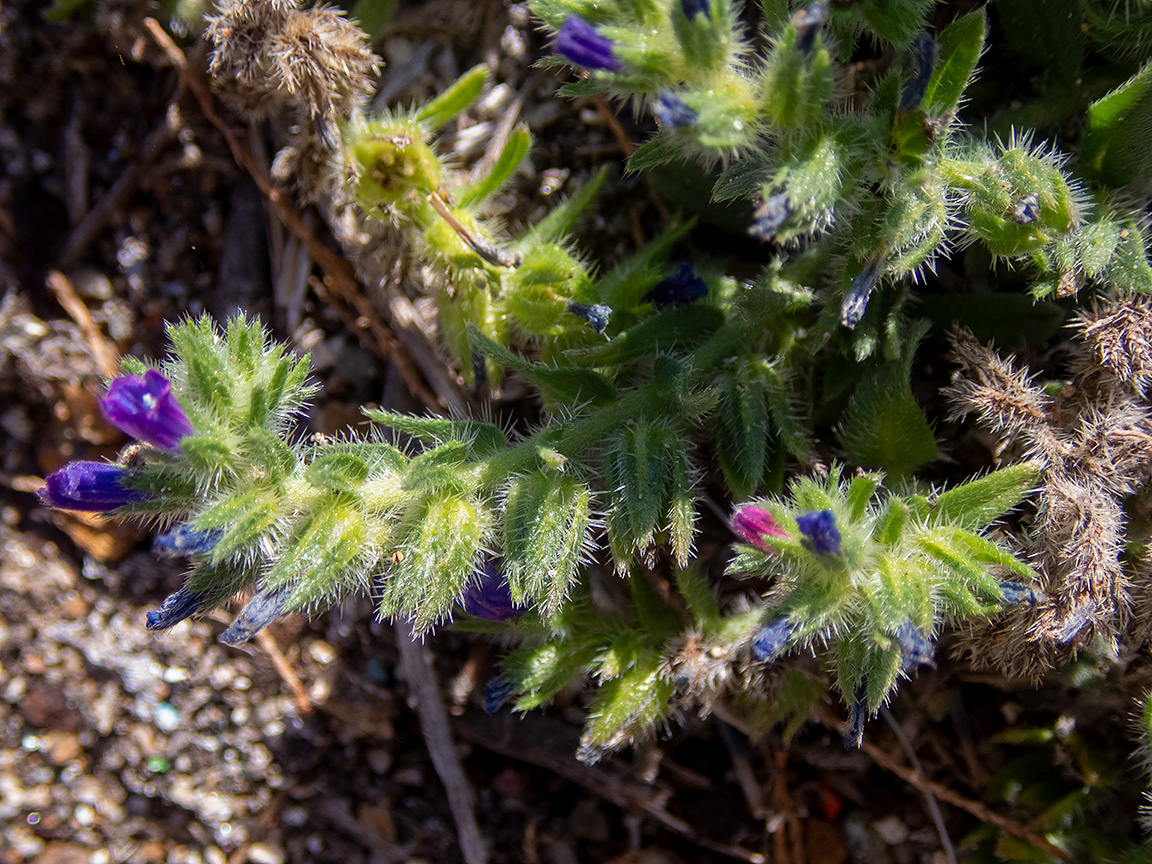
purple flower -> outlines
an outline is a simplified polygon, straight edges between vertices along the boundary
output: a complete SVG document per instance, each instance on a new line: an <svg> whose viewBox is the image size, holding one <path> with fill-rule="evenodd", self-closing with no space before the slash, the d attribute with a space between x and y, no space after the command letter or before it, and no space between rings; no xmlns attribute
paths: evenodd
<svg viewBox="0 0 1152 864"><path fill-rule="evenodd" d="M524 608L513 604L510 588L507 582L490 560L476 570L476 577L466 587L463 594L456 600L465 612L478 618L491 621L505 621L522 613Z"/></svg>
<svg viewBox="0 0 1152 864"><path fill-rule="evenodd" d="M649 300L658 308L688 304L705 297L708 292L707 284L696 274L689 263L681 262L676 273L660 281L644 296L643 300Z"/></svg>
<svg viewBox="0 0 1152 864"><path fill-rule="evenodd" d="M769 511L755 505L747 505L738 509L733 515L731 522L731 529L741 540L766 552L777 551L763 538L787 539L789 535L777 522Z"/></svg>
<svg viewBox="0 0 1152 864"><path fill-rule="evenodd" d="M600 304L592 305L569 301L567 311L589 322L597 334L602 334L608 326L612 310L610 306Z"/></svg>
<svg viewBox="0 0 1152 864"><path fill-rule="evenodd" d="M577 15L572 15L567 18L557 36L554 50L572 64L592 70L612 72L621 72L625 67L615 55L615 45L611 40L603 36L589 23Z"/></svg>
<svg viewBox="0 0 1152 864"><path fill-rule="evenodd" d="M112 510L119 507L145 500L149 497L146 493L126 487L122 481L129 475L122 466L104 462L74 461L45 478L45 486L38 491L41 501L49 506L60 509L95 512Z"/></svg>
<svg viewBox="0 0 1152 864"><path fill-rule="evenodd" d="M783 653L798 626L785 616L759 630L752 640L752 653L755 662L770 663Z"/></svg>
<svg viewBox="0 0 1152 864"><path fill-rule="evenodd" d="M149 369L144 376L124 376L111 382L107 396L101 400L101 407L106 419L120 430L140 441L174 454L180 453L180 440L196 432L171 390L171 383L159 373Z"/></svg>
<svg viewBox="0 0 1152 864"><path fill-rule="evenodd" d="M188 522L174 527L171 531L156 536L153 542L153 551L159 554L174 556L190 556L203 554L213 549L225 532L221 529L214 529L206 531L199 531L191 528Z"/></svg>
<svg viewBox="0 0 1152 864"><path fill-rule="evenodd" d="M880 261L876 260L858 273L854 278L842 303L840 319L842 326L852 330L859 322L865 313L868 301L872 292L878 283L880 275Z"/></svg>
<svg viewBox="0 0 1152 864"><path fill-rule="evenodd" d="M168 629L199 612L205 596L204 592L198 592L192 591L185 587L171 594L164 600L159 609L148 612L146 618L146 626L148 630L156 631Z"/></svg>
<svg viewBox="0 0 1152 864"><path fill-rule="evenodd" d="M932 663L934 652L934 647L931 641L923 635L910 619L905 619L893 634L901 649L905 670L922 665L928 665Z"/></svg>
<svg viewBox="0 0 1152 864"><path fill-rule="evenodd" d="M775 234L787 219L791 212L790 203L786 195L782 193L778 193L765 200L754 213L754 221L747 231L751 236L760 240L766 240Z"/></svg>
<svg viewBox="0 0 1152 864"><path fill-rule="evenodd" d="M220 641L226 644L236 646L248 641L265 627L284 614L291 591L290 587L282 586L275 589L265 589L256 594L220 636Z"/></svg>
<svg viewBox="0 0 1152 864"><path fill-rule="evenodd" d="M840 554L841 535L836 525L835 516L831 510L823 510L803 514L796 517L796 523L799 530L810 542L812 550L818 554L827 554L836 555Z"/></svg>
<svg viewBox="0 0 1152 864"><path fill-rule="evenodd" d="M666 90L659 94L651 106L654 115L662 127L669 128L681 128L693 125L698 118L698 113L676 96Z"/></svg>
<svg viewBox="0 0 1152 864"><path fill-rule="evenodd" d="M709 0L681 0L681 7L686 17L690 21L698 14L703 14L707 19L711 20L711 13Z"/></svg>

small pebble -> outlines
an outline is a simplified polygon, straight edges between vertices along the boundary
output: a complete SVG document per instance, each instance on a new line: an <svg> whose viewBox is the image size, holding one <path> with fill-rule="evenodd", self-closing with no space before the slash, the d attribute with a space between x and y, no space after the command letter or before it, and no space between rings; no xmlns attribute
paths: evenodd
<svg viewBox="0 0 1152 864"><path fill-rule="evenodd" d="M907 840L910 832L908 826L896 816L889 816L874 823L874 828L884 842L892 846L899 845Z"/></svg>

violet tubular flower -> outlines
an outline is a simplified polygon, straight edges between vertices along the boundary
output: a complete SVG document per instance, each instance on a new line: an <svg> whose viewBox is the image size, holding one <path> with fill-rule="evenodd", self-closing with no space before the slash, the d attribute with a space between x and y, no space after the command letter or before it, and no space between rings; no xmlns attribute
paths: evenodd
<svg viewBox="0 0 1152 864"><path fill-rule="evenodd" d="M822 510L799 515L795 520L800 533L807 538L813 551L818 554L839 555L842 537L836 525L835 516L831 510Z"/></svg>
<svg viewBox="0 0 1152 864"><path fill-rule="evenodd" d="M862 680L857 687L854 700L848 706L848 716L845 728L843 741L846 749L861 749L867 716L866 682Z"/></svg>
<svg viewBox="0 0 1152 864"><path fill-rule="evenodd" d="M1040 598L1036 588L1018 583L1004 581L999 583L1001 594L1002 602L1008 605L1015 605L1019 604L1034 605L1039 602Z"/></svg>
<svg viewBox="0 0 1152 864"><path fill-rule="evenodd" d="M732 516L731 527L734 533L744 542L754 546L765 552L772 552L776 551L765 538L788 539L788 534L768 511L755 505L747 505L738 509Z"/></svg>
<svg viewBox="0 0 1152 864"><path fill-rule="evenodd" d="M225 644L236 646L248 641L265 627L284 614L291 591L286 585L275 589L265 589L255 595L218 639Z"/></svg>
<svg viewBox="0 0 1152 864"><path fill-rule="evenodd" d="M600 34L593 26L579 16L571 15L565 21L557 36L554 50L570 63L595 71L622 72L625 65L615 56L615 44L609 39Z"/></svg>
<svg viewBox="0 0 1152 864"><path fill-rule="evenodd" d="M146 493L126 487L123 482L129 475L124 467L109 463L89 461L73 461L45 478L45 486L38 491L41 501L47 505L59 509L95 512L107 511L149 499Z"/></svg>
<svg viewBox="0 0 1152 864"><path fill-rule="evenodd" d="M820 31L826 17L826 5L821 1L806 8L799 10L793 15L792 22L797 32L795 48L798 52L806 55L810 54L814 46L816 36Z"/></svg>
<svg viewBox="0 0 1152 864"><path fill-rule="evenodd" d="M173 393L171 383L156 370L147 370L143 376L125 376L113 380L106 395L100 402L104 416L111 424L137 440L173 454L179 454L181 438L194 434L194 427Z"/></svg>
<svg viewBox="0 0 1152 864"><path fill-rule="evenodd" d="M146 629L153 631L166 630L197 613L201 610L205 594L201 592L192 591L185 587L171 594L164 600L159 609L148 612L146 616Z"/></svg>
<svg viewBox="0 0 1152 864"><path fill-rule="evenodd" d="M513 603L510 589L507 582L490 560L477 570L477 578L469 584L457 601L465 612L475 617L491 621L505 621L522 613L525 609Z"/></svg>
<svg viewBox="0 0 1152 864"><path fill-rule="evenodd" d="M707 284L694 271L689 263L681 262L676 273L662 280L644 295L643 299L652 302L657 309L669 306L676 306L689 304L705 297L708 292Z"/></svg>

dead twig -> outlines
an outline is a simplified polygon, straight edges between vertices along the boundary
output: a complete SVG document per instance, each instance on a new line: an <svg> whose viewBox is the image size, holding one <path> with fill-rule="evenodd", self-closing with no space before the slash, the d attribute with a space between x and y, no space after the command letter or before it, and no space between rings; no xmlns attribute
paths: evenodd
<svg viewBox="0 0 1152 864"><path fill-rule="evenodd" d="M956 854L933 792L929 789L923 791L926 799L928 808L939 835L945 856L951 864L957 864ZM899 725L886 706L881 706L880 711L881 715L892 729L914 770L923 775L923 768L903 728Z"/></svg>
<svg viewBox="0 0 1152 864"><path fill-rule="evenodd" d="M270 633L266 629L258 632L256 638L258 645L267 654L275 669L292 693L300 716L308 716L314 709L312 702L298 675L287 659Z"/></svg>
<svg viewBox="0 0 1152 864"><path fill-rule="evenodd" d="M1008 833L1025 841L1061 861L1069 859L1066 853L1020 823L996 813L981 803L967 798L947 787L927 779L922 772L902 766L876 745L863 741L862 750L882 768L895 774L925 794L929 793L967 812L984 822L994 825ZM842 735L846 724L833 715L826 705L818 705L816 711L821 724Z"/></svg>
<svg viewBox="0 0 1152 864"><path fill-rule="evenodd" d="M154 18L145 18L144 26L175 68L183 85L193 94L205 116L222 135L237 163L249 173L286 227L306 245L311 256L324 272L326 286L333 296L352 307L356 314L354 331L367 329L372 337L371 350L396 366L410 391L430 410L436 413L444 413L444 408L423 382L417 368L401 344L382 321L361 290L350 262L324 245L305 223L296 207L273 186L249 146L235 135L215 109L214 100L204 81L192 72L182 51Z"/></svg>
<svg viewBox="0 0 1152 864"><path fill-rule="evenodd" d="M430 653L425 645L414 638L410 626L402 619L397 619L394 628L403 671L411 694L415 699L421 727L432 762L445 787L453 817L457 827L460 848L467 864L486 864L488 855L477 824L474 807L474 797L470 783L462 768L455 749L451 726L432 664Z"/></svg>
<svg viewBox="0 0 1152 864"><path fill-rule="evenodd" d="M115 378L119 373L118 352L112 343L106 338L92 318L86 306L76 293L72 283L61 271L53 270L47 275L47 283L60 305L79 327L103 375L107 378Z"/></svg>

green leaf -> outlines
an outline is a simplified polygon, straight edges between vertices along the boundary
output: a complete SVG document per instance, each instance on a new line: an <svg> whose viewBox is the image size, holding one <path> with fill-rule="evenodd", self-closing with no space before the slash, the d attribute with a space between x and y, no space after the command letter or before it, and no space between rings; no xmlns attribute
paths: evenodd
<svg viewBox="0 0 1152 864"><path fill-rule="evenodd" d="M355 495L369 475L369 465L362 459L349 453L339 453L319 457L308 466L304 474L304 479L315 488Z"/></svg>
<svg viewBox="0 0 1152 864"><path fill-rule="evenodd" d="M368 530L363 518L355 507L333 497L313 513L299 532L287 542L279 559L266 576L266 587L276 587L286 584L293 584L288 608L299 609L318 603L328 605L360 586L353 569L354 565L366 552ZM376 537L377 542L384 538Z"/></svg>
<svg viewBox="0 0 1152 864"><path fill-rule="evenodd" d="M744 499L753 495L763 476L770 428L768 411L764 393L758 378L750 375L747 365L743 364L735 370L720 377L713 385L720 395L713 417L717 460L736 499Z"/></svg>
<svg viewBox="0 0 1152 864"><path fill-rule="evenodd" d="M416 114L416 120L426 123L433 129L437 129L466 109L479 97L488 81L488 67L484 64L480 64L467 71L445 91L421 107Z"/></svg>
<svg viewBox="0 0 1152 864"><path fill-rule="evenodd" d="M1093 104L1088 110L1087 127L1083 140L1084 161L1107 183L1117 187L1140 184L1152 177L1152 64L1148 64L1120 87Z"/></svg>
<svg viewBox="0 0 1152 864"><path fill-rule="evenodd" d="M616 388L608 378L591 369L553 367L525 360L492 340L470 325L468 334L477 349L503 366L517 371L547 398L562 405L577 405L581 404L606 405L616 402Z"/></svg>
<svg viewBox="0 0 1152 864"><path fill-rule="evenodd" d="M446 490L463 491L462 467L468 459L470 448L467 442L450 441L425 451L409 460L404 476L404 483L407 488L433 494Z"/></svg>
<svg viewBox="0 0 1152 864"><path fill-rule="evenodd" d="M719 626L721 622L721 615L719 605L715 591L696 566L676 568L675 573L676 585L696 624L704 630L710 630Z"/></svg>
<svg viewBox="0 0 1152 864"><path fill-rule="evenodd" d="M940 494L932 506L928 521L929 526L947 525L962 529L981 530L1019 504L1040 481L1042 474L1039 466L1031 461L1000 469L975 480L970 481Z"/></svg>
<svg viewBox="0 0 1152 864"><path fill-rule="evenodd" d="M505 676L517 685L518 691L522 693L515 706L516 710L527 711L542 705L585 673L599 651L599 646L586 645L582 646L555 641L516 650L509 654L502 663Z"/></svg>
<svg viewBox="0 0 1152 864"><path fill-rule="evenodd" d="M601 461L605 489L614 490L606 518L609 540L618 571L625 572L633 555L651 545L666 504L667 475L665 461L669 435L666 429L650 422L640 421L613 436L605 446Z"/></svg>
<svg viewBox="0 0 1152 864"><path fill-rule="evenodd" d="M531 135L525 124L519 124L513 130L490 171L483 177L465 186L456 196L460 206L466 208L481 202L504 184L529 152L532 141Z"/></svg>
<svg viewBox="0 0 1152 864"><path fill-rule="evenodd" d="M644 738L660 723L669 712L673 686L659 674L659 656L654 655L637 660L637 666L624 675L602 685L593 702L581 741L580 758L584 761L595 762L604 751L619 748L635 739Z"/></svg>
<svg viewBox="0 0 1152 864"><path fill-rule="evenodd" d="M929 117L941 116L955 111L962 95L973 75L983 49L986 31L986 15L982 7L955 20L940 33L938 41L939 47L939 58L920 105L922 111Z"/></svg>
<svg viewBox="0 0 1152 864"><path fill-rule="evenodd" d="M225 498L197 515L192 521L192 527L196 530L224 529L224 534L212 549L209 558L211 564L220 564L235 554L255 549L280 519L279 498L275 490L268 487L256 487Z"/></svg>
<svg viewBox="0 0 1152 864"><path fill-rule="evenodd" d="M644 172L681 158L682 150L668 130L660 130L651 138L640 145L627 160L626 169L628 173L635 173Z"/></svg>
<svg viewBox="0 0 1152 864"><path fill-rule="evenodd" d="M469 453L475 457L480 458L505 450L508 445L506 436L501 428L494 424L473 419L454 420L438 417L416 417L365 407L362 412L371 420L433 444L443 444L449 442L462 442L467 444Z"/></svg>
<svg viewBox="0 0 1152 864"><path fill-rule="evenodd" d="M538 602L544 617L554 616L567 594L589 542L591 494L587 487L572 478L553 472L541 471L515 478L510 483L505 497L502 532L503 567L515 604Z"/></svg>
<svg viewBox="0 0 1152 864"><path fill-rule="evenodd" d="M908 369L903 361L878 365L866 372L854 394L841 426L841 439L849 459L858 464L882 469L892 475L904 475L919 465L935 460L937 456L936 441L931 429L911 393Z"/></svg>

